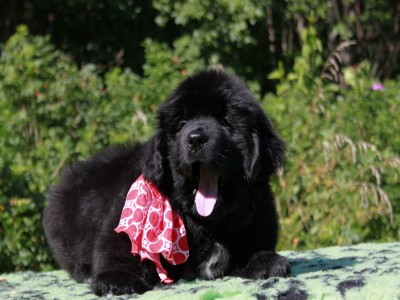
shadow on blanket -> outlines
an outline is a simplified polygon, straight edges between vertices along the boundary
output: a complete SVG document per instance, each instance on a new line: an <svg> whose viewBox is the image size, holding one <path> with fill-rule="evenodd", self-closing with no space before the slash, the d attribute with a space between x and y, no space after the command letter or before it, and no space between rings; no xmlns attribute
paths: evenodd
<svg viewBox="0 0 400 300"><path fill-rule="evenodd" d="M316 257L311 259L305 259L289 260L292 270L293 276L297 276L302 274L315 272L320 271L334 270L354 266L357 262L357 257L346 257L337 259L333 259L326 257Z"/></svg>

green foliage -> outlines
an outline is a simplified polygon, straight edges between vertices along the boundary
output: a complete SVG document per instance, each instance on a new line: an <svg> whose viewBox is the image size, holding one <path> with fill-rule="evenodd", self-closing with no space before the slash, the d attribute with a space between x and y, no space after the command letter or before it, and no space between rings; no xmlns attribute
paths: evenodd
<svg viewBox="0 0 400 300"><path fill-rule="evenodd" d="M259 92L262 87L266 85L265 68L271 68L271 62L265 58L265 54L259 49L265 46L265 40L258 34L265 31L262 23L265 16L267 1L257 1L253 0L245 1L240 0L208 1L178 0L157 0L152 3L158 11L156 21L162 28L171 23L184 30L180 37L189 41L208 65L219 64L230 66L240 75L247 77L251 82L253 92ZM249 61L257 62L255 64Z"/></svg>
<svg viewBox="0 0 400 300"><path fill-rule="evenodd" d="M325 68L321 56L320 43L313 28L306 28L302 35L304 39L302 55L295 59L293 71L286 74L282 66L269 76L280 81L277 88L277 94L269 94L264 97L263 106L271 115L284 139L288 141L287 163L275 183L282 233L280 248L312 248L337 244L342 245L374 240L379 241L398 240L400 236L400 221L399 214L400 196L398 189L400 178L400 144L396 128L400 128L400 122L397 115L400 110L400 97L398 93L398 81L385 81L385 89L376 91L371 89L374 81L370 79L371 70L367 62L356 68L343 69L347 90L340 89L337 84L322 79Z"/></svg>
<svg viewBox="0 0 400 300"><path fill-rule="evenodd" d="M394 132L400 125L397 115L400 110L397 80L384 81L385 90L375 91L370 88L376 82L371 76L376 68L374 63L364 61L356 67L341 68L337 62L340 52L353 43L345 42L328 54L318 31L318 23L323 14L317 11L310 13L306 22L315 26L305 26L299 36L302 46L293 57L293 65L288 69L285 56L268 78L276 83L276 93L263 94L262 81L269 70L257 47L264 47L254 33L269 7L270 1L261 2L223 1L213 3L176 0L171 8L168 1L156 0L153 5L160 11L158 23L168 29L170 22L187 26L191 31L184 32L169 43L153 38L143 39L144 61L140 75L127 68L115 67L108 70L91 64L78 68L75 61L53 46L48 36L30 36L26 26L19 26L17 31L1 49L0 64L0 197L0 233L4 238L0 240L0 272L26 269L45 270L54 267L41 227L41 215L50 186L55 183L62 169L74 161L87 158L111 144L145 140L154 132L156 112L159 105L182 79L212 63L223 63L230 70L241 75L272 118L279 131L288 144L287 163L274 182L282 233L279 248L311 248L335 244L348 244L365 241L385 241L400 238L400 200L399 196L400 136ZM71 5L80 5L81 1L71 1ZM205 18L209 23L199 22Z"/></svg>
<svg viewBox="0 0 400 300"><path fill-rule="evenodd" d="M203 67L201 60L196 58L197 50L189 41L184 39L177 41L172 49L163 44L148 40L144 44L146 51L145 77L140 77L127 69L115 68L105 74L104 79L98 75L98 70L91 64L79 70L71 60L52 46L48 37L29 36L26 26L20 26L4 47L0 59L0 121L2 125L0 129L0 232L4 238L0 242L0 270L5 271L15 269L48 269L52 263L44 238L41 226L41 212L45 203L45 195L64 167L74 161L86 158L112 144L145 139L154 131L154 121L155 113L160 102L167 97L173 87L186 76ZM197 59L197 64L190 63L190 59Z"/></svg>
<svg viewBox="0 0 400 300"><path fill-rule="evenodd" d="M95 1L79 0L44 0L38 1L20 0L5 2L4 9L0 11L0 28L0 41L5 42L12 34L19 23L27 24L34 34L49 34L53 43L60 49L71 55L79 66L91 63L100 64L102 75L116 66L131 68L137 74L143 75L143 65L146 63L144 41L150 39L158 43L170 46L177 40L183 37L189 38L200 53L200 57L208 64L220 63L234 69L236 73L250 81L254 91L267 92L275 87L275 82L267 80L266 75L276 69L279 60L287 68L292 66L293 60L300 54L302 43L301 33L304 27L313 25L324 46L322 50L325 58L332 49L343 40L357 40L357 45L353 47L347 62L356 63L367 58L374 64L374 75L395 77L399 70L400 63L400 45L398 35L398 23L400 12L395 1L381 0L332 0L328 1L308 0L223 0L216 1L172 0L137 1L129 0L99 0Z"/></svg>

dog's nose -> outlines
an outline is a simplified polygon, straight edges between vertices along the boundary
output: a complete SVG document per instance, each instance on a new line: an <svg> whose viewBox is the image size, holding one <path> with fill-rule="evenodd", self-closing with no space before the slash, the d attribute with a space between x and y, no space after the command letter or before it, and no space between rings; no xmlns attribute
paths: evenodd
<svg viewBox="0 0 400 300"><path fill-rule="evenodd" d="M188 143L189 149L195 152L197 152L203 149L208 140L208 136L206 134L203 130L194 130L190 132L188 136Z"/></svg>

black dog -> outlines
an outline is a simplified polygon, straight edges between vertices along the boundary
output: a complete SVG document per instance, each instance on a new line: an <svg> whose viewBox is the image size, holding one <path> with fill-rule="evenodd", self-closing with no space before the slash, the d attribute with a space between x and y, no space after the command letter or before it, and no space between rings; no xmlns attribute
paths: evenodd
<svg viewBox="0 0 400 300"><path fill-rule="evenodd" d="M109 294L142 293L153 288L161 280L152 260L143 260L131 253L132 244L127 234L113 231L118 225L127 192L134 181L141 175L167 197L174 213L182 219L186 229L189 257L185 263L174 266L161 257L161 264L172 280L201 278L212 279L227 275L255 279L291 275L288 261L274 252L277 239L277 219L273 197L269 184L269 178L283 163L284 144L275 131L267 117L240 80L220 70L210 70L202 72L183 81L158 111L158 128L154 137L145 144L128 147L113 147L89 160L75 164L64 173L59 184L50 192L50 205L45 209L43 224L48 241L60 266L68 271L78 282L89 281L94 292L99 295Z"/></svg>

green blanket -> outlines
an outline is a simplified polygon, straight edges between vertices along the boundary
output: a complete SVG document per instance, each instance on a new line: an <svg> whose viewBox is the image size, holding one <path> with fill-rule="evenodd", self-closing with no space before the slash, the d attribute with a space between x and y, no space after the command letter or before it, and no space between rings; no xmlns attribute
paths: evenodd
<svg viewBox="0 0 400 300"><path fill-rule="evenodd" d="M386 244L367 244L345 247L334 247L302 252L282 252L291 262L293 274L292 278L271 278L267 280L249 280L229 277L212 281L180 282L174 285L162 287L139 296L134 296L113 297L113 299L130 299L134 298L147 299L181 299L186 300L197 299L311 299L400 299L400 243L390 243ZM0 299L96 299L86 284L78 284L69 278L62 270L44 273L25 272L0 275Z"/></svg>

